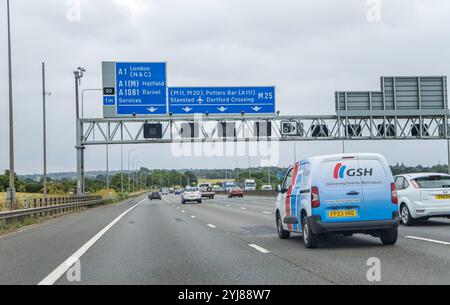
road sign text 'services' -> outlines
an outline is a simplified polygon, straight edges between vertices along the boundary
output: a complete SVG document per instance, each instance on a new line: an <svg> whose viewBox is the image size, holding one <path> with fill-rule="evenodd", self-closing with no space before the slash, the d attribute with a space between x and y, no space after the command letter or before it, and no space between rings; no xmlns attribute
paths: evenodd
<svg viewBox="0 0 450 305"><path fill-rule="evenodd" d="M182 87L169 88L169 112L175 115L186 115L200 113L216 114L220 115L225 114L275 114L275 87L194 87L192 88Z"/></svg>
<svg viewBox="0 0 450 305"><path fill-rule="evenodd" d="M104 109L104 117L141 116L163 115L167 114L167 88L166 63L143 63L103 62L103 89L104 97L103 101Z"/></svg>

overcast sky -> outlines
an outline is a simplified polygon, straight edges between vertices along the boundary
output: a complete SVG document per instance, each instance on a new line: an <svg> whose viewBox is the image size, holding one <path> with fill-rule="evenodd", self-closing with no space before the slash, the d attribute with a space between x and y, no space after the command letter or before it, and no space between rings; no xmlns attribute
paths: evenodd
<svg viewBox="0 0 450 305"><path fill-rule="evenodd" d="M167 61L169 86L218 86L277 85L277 105L282 114L334 114L334 90L379 90L379 77L383 75L448 75L450 68L450 0L382 0L380 21L368 18L369 7L366 0L271 0L81 0L81 16L72 15L70 0L11 0L12 19L16 166L17 173L40 173L42 160L41 61L47 62L47 89L53 93L48 99L49 171L74 171L76 162L74 146L75 140L73 70L80 65L88 70L82 84L83 88L101 88L101 62L105 60L132 61ZM446 163L447 150L444 141L432 142L348 142L347 151L382 152L390 163L425 164ZM144 166L151 168L224 167L247 166L248 158L186 158L173 156L169 145L157 146L144 145L124 148L138 150L134 153ZM8 100L6 30L6 1L1 1L0 12L0 142L0 169L8 168ZM341 143L297 143L297 158L317 154L341 152ZM86 170L105 169L104 147L89 147L86 152ZM90 92L86 97L85 114L89 117L102 117L101 96ZM281 145L279 164L285 166L293 161L293 143ZM120 147L111 147L111 168L120 169ZM258 158L251 158L252 165L258 164Z"/></svg>

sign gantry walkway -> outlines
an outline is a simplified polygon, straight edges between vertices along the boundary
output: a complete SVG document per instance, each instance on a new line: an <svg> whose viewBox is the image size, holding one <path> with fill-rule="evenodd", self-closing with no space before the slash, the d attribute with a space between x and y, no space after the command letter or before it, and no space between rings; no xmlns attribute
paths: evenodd
<svg viewBox="0 0 450 305"><path fill-rule="evenodd" d="M428 116L410 115L375 117L305 116L266 116L254 117L242 115L244 116L222 117L223 118L203 116L147 118L81 119L82 136L81 145L85 146L90 145L136 144L195 142L219 142L286 141L390 140L429 140L450 139L449 115L432 115Z"/></svg>

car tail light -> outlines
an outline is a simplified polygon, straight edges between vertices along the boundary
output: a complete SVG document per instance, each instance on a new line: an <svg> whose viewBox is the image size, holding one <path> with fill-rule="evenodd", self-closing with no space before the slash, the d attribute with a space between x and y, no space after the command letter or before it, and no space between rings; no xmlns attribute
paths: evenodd
<svg viewBox="0 0 450 305"><path fill-rule="evenodd" d="M311 200L312 208L316 208L320 207L320 204L319 191L318 187L312 187L311 192Z"/></svg>
<svg viewBox="0 0 450 305"><path fill-rule="evenodd" d="M395 183L391 183L391 193L392 203L394 204L398 204L399 200L398 202L398 196L397 192L396 185Z"/></svg>

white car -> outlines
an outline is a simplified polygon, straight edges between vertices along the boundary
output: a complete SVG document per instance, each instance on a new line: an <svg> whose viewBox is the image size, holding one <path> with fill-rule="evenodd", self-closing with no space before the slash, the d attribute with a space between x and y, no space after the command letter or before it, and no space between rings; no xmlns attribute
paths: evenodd
<svg viewBox="0 0 450 305"><path fill-rule="evenodd" d="M450 218L450 175L445 174L427 173L419 173L417 174L410 174L400 175L395 177L399 200L399 205L401 220L404 225L409 226L413 225L418 220L425 220L439 217Z"/></svg>
<svg viewBox="0 0 450 305"><path fill-rule="evenodd" d="M186 187L182 195L182 204L185 204L189 202L193 202L202 203L202 195L198 188L194 187Z"/></svg>
<svg viewBox="0 0 450 305"><path fill-rule="evenodd" d="M263 185L261 189L263 190L261 191L273 191L273 189L271 185Z"/></svg>

